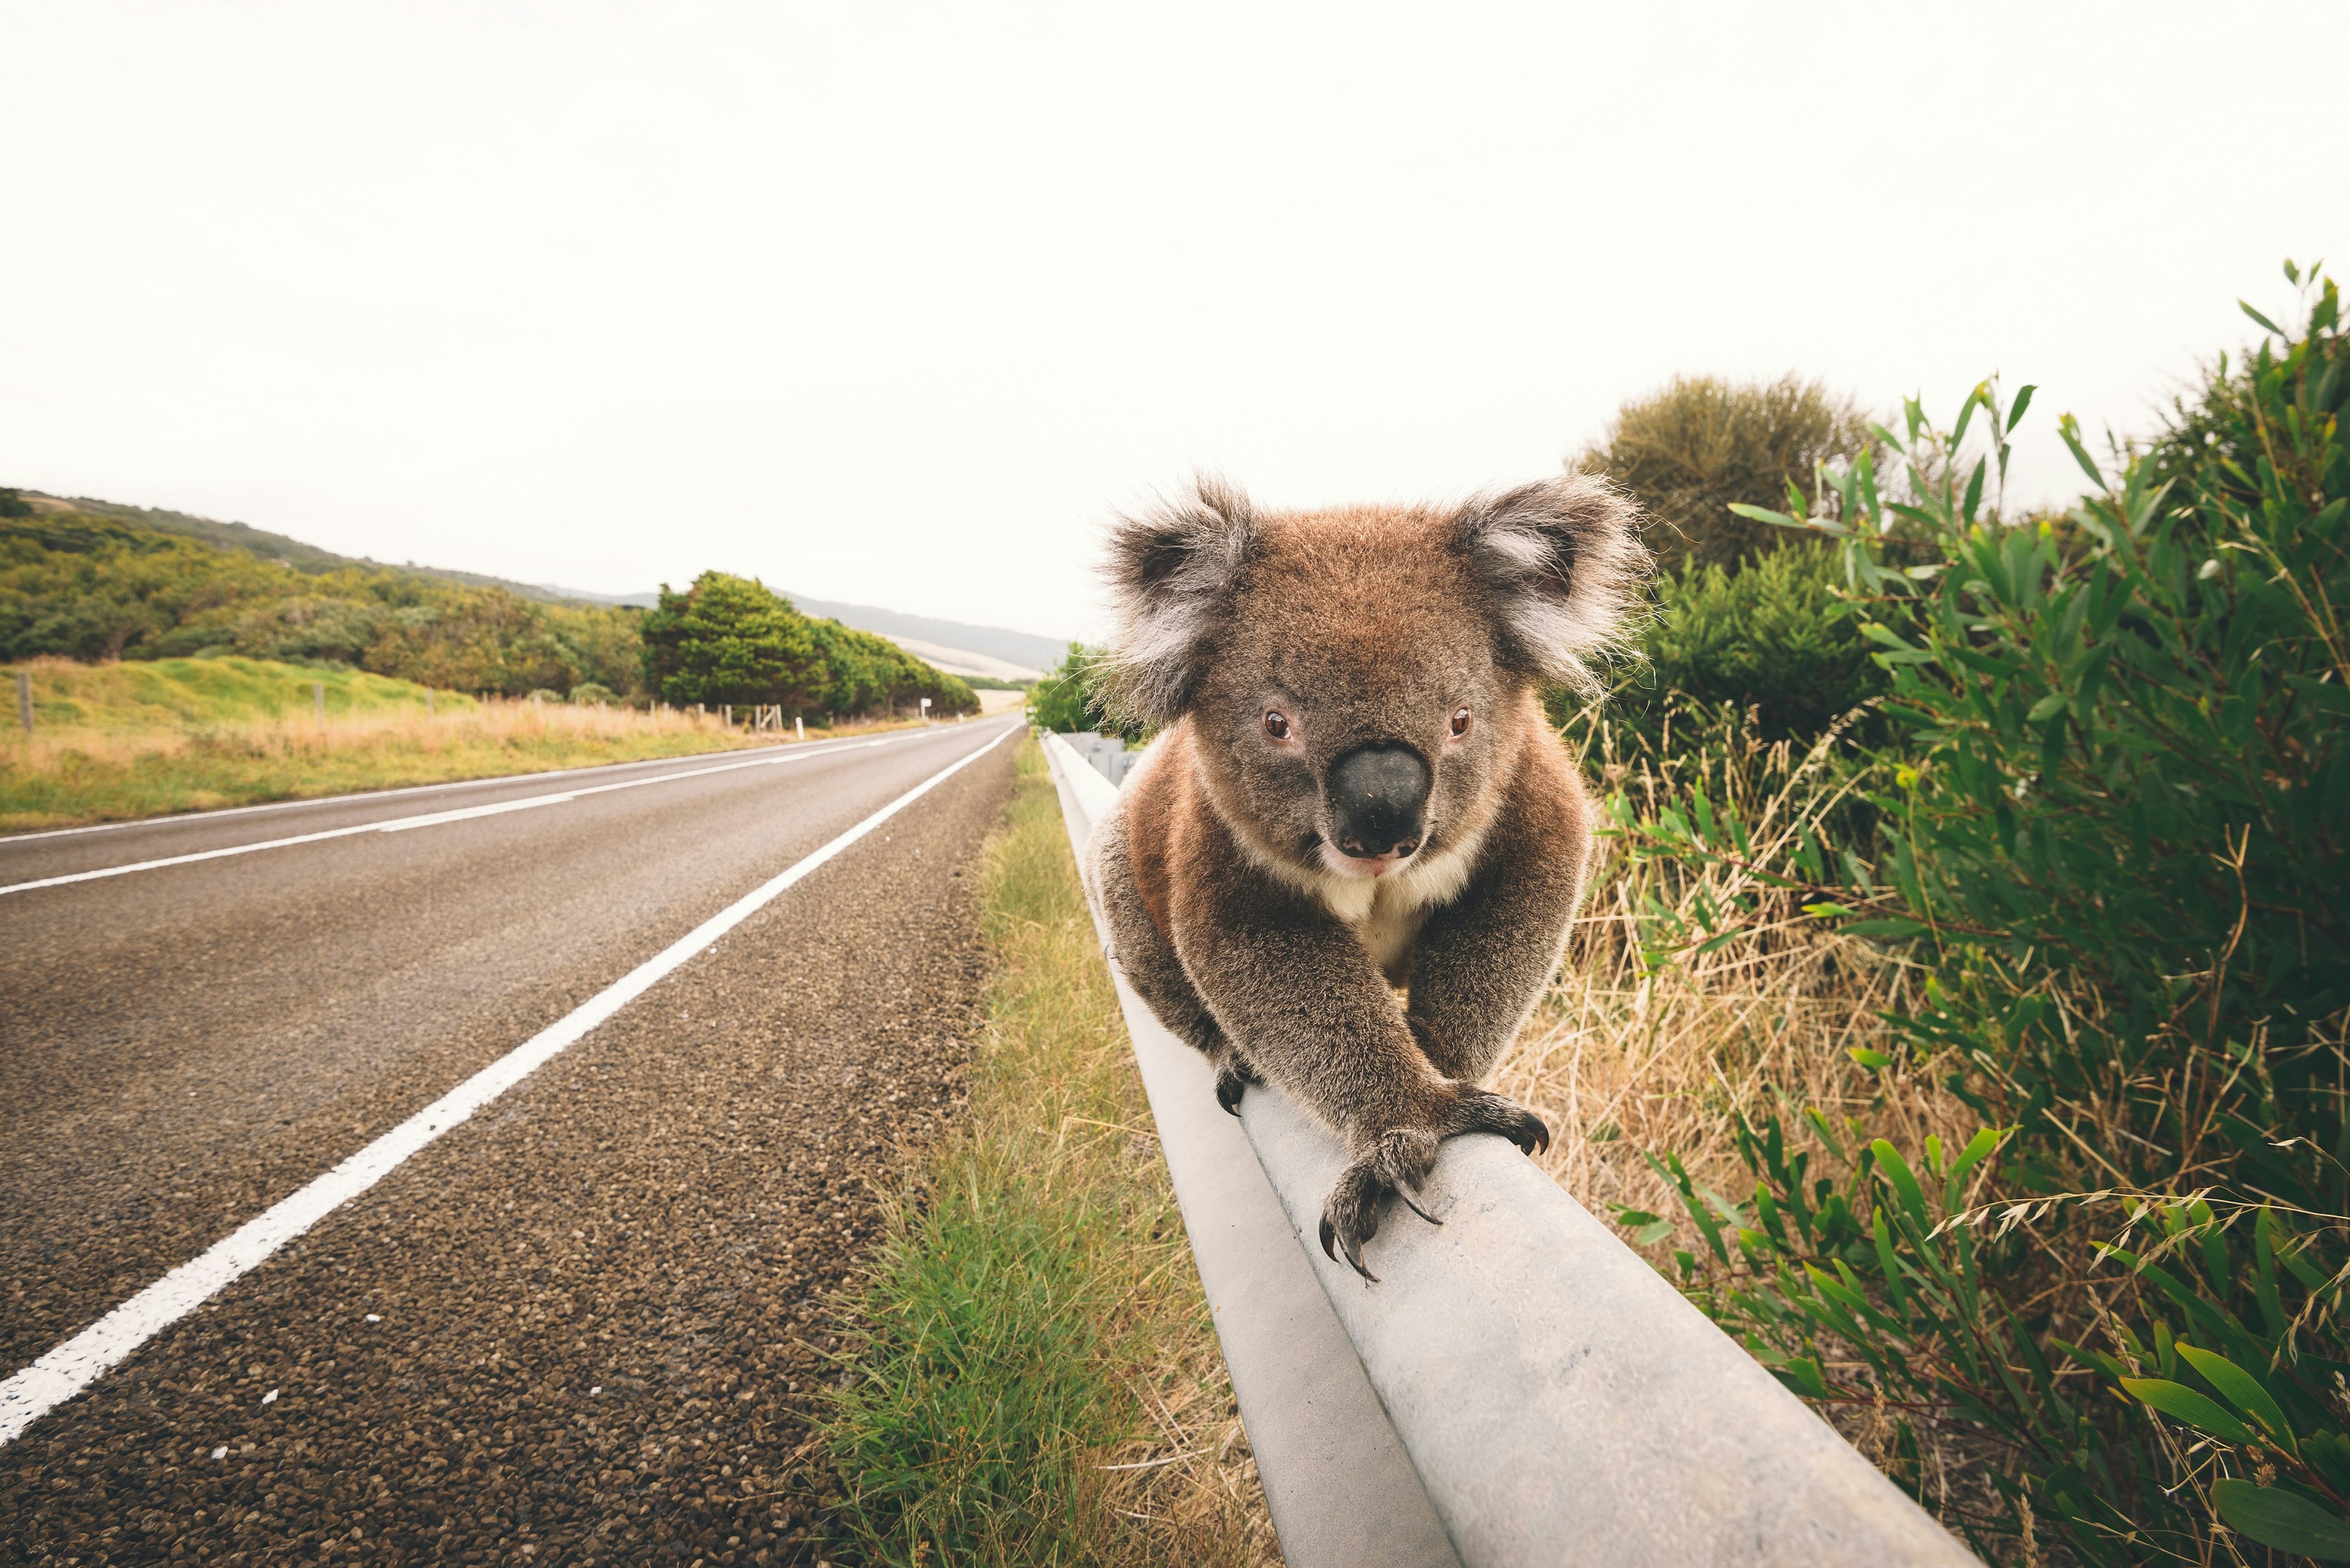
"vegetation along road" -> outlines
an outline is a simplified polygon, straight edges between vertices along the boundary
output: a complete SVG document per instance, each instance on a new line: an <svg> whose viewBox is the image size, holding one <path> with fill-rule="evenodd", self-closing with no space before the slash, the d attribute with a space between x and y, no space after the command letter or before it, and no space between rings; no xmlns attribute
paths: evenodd
<svg viewBox="0 0 2350 1568"><path fill-rule="evenodd" d="M0 840L0 926L8 944L0 1058L0 1561L795 1562L810 1516L802 1422L825 1365L819 1304L876 1220L868 1186L956 1102L982 977L966 867L1010 794L1014 724L996 720L859 739Z"/></svg>

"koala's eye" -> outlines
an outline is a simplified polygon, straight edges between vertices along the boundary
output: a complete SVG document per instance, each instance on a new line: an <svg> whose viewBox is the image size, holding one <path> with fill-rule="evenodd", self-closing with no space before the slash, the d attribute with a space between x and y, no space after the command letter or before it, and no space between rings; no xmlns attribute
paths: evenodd
<svg viewBox="0 0 2350 1568"><path fill-rule="evenodd" d="M1292 732L1290 722L1284 715L1277 711L1269 711L1264 714L1263 724L1266 733L1276 741L1288 739Z"/></svg>
<svg viewBox="0 0 2350 1568"><path fill-rule="evenodd" d="M1471 728L1471 712L1468 707L1464 706L1455 711L1451 721L1451 732L1455 738L1464 736Z"/></svg>

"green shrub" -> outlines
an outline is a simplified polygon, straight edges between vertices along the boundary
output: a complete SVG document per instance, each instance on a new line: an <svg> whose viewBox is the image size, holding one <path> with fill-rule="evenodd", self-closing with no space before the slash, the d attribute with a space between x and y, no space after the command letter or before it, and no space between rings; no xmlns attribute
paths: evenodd
<svg viewBox="0 0 2350 1568"><path fill-rule="evenodd" d="M1035 687L1030 705L1031 722L1042 729L1063 732L1093 732L1119 734L1131 742L1145 738L1139 727L1114 717L1104 701L1103 685L1107 650L1072 641L1064 660Z"/></svg>
<svg viewBox="0 0 2350 1568"><path fill-rule="evenodd" d="M1699 704L1754 710L1759 730L1767 739L1808 741L1887 689L1887 676L1876 663L1856 607L1841 591L1841 571L1831 551L1808 549L1774 552L1736 572L1694 562L1658 582L1658 606L1643 637L1645 669L1636 669L1617 698L1623 719L1653 730L1668 698L1678 695Z"/></svg>
<svg viewBox="0 0 2350 1568"><path fill-rule="evenodd" d="M1832 478L1833 515L1744 514L1832 535L1890 682L1884 710L1911 738L1875 757L1875 840L1837 844L1811 832L1754 873L1744 903L1650 935L1659 950L1708 945L1795 898L1812 918L1880 943L1929 975L1924 1004L1891 1019L1898 1050L1855 1052L1888 1086L1929 1072L1979 1111L1986 1128L1963 1148L1909 1149L1799 1106L1741 1128L1754 1192L1734 1203L1661 1165L1707 1241L1679 1266L1709 1309L1805 1396L1899 1412L1893 1471L1930 1501L1912 1417L1956 1425L1997 1454L1993 1505L1950 1513L1986 1554L2016 1542L2028 1560L2054 1539L2080 1563L2242 1562L2245 1541L2334 1561L2350 1556L2350 1467L2343 1291L2350 1273L2350 834L2349 456L2337 425L2350 391L2333 283L2314 279L2308 327L2215 373L2192 419L2109 483L2066 419L2063 435L2095 486L2062 528L1993 522L2009 430L2029 404L1979 387L1944 434L1911 402L1903 436L1877 431L1883 452L1907 459L1902 500L1880 489L1874 450ZM1719 865L1746 857L1749 826L1700 799L1689 810L1613 809L1632 852Z"/></svg>
<svg viewBox="0 0 2350 1568"><path fill-rule="evenodd" d="M1789 375L1774 382L1731 382L1711 377L1678 377L1656 393L1625 403L1602 437L1575 460L1582 471L1607 475L1640 502L1650 521L1644 536L1666 572L1690 561L1735 569L1744 561L1789 543L1790 536L1729 510L1732 504L1773 502L1790 483L1808 483L1819 462L1852 458L1867 441L1867 422L1853 402L1830 394L1822 384Z"/></svg>

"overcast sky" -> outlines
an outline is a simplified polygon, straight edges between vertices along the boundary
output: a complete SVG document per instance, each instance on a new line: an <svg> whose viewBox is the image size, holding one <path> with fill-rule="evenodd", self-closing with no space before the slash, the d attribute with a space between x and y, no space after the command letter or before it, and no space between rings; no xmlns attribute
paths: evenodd
<svg viewBox="0 0 2350 1568"><path fill-rule="evenodd" d="M340 551L623 592L719 566L815 595L1063 635L1099 625L1089 568L1099 519L1207 466L1281 504L1446 496L1552 472L1623 400L1678 372L1814 373L1888 409L1914 390L1945 412L1986 372L2044 387L2017 457L2022 491L2053 497L2072 483L2054 417L2137 431L2203 357L2253 334L2233 302L2287 307L2282 257L2350 259L2339 100L2322 86L2344 43L2342 5L1534 5L523 4L0 3L0 482L244 520Z"/></svg>

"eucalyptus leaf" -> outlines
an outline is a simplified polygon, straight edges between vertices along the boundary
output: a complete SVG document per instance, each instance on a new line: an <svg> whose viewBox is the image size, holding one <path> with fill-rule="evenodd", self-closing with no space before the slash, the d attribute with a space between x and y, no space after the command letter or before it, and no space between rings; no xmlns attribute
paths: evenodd
<svg viewBox="0 0 2350 1568"><path fill-rule="evenodd" d="M2350 1562L2350 1523L2298 1493L2277 1487L2262 1487L2250 1480L2232 1479L2213 1482L2210 1493L2215 1511L2233 1529L2262 1545L2326 1562Z"/></svg>

